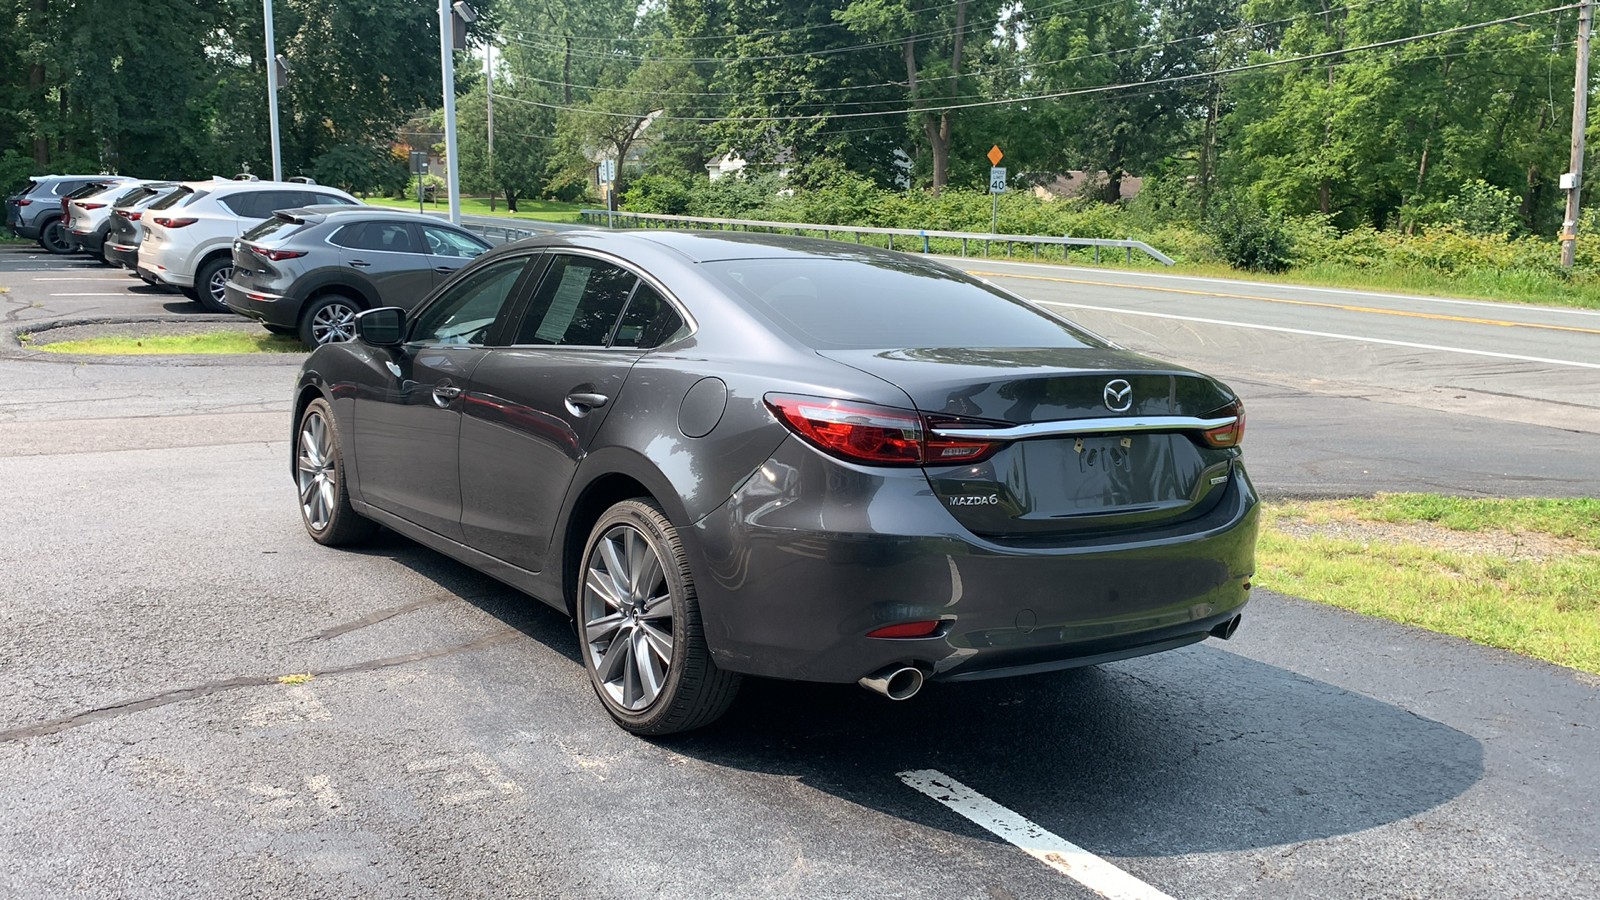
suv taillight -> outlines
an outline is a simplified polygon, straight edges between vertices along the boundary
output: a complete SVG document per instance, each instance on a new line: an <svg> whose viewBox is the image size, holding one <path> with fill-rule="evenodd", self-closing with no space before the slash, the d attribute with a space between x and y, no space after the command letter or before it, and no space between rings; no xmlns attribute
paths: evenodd
<svg viewBox="0 0 1600 900"><path fill-rule="evenodd" d="M298 251L268 248L253 244L246 245L257 255L274 262L301 257L305 255L307 251Z"/></svg>
<svg viewBox="0 0 1600 900"><path fill-rule="evenodd" d="M1005 443L985 440L965 440L931 435L933 424L926 416L914 411L849 401L790 395L770 394L764 399L778 420L801 437L831 455L856 463L898 466L950 465L974 462L990 455Z"/></svg>
<svg viewBox="0 0 1600 900"><path fill-rule="evenodd" d="M83 209L88 210L103 208L106 205L102 203L88 203L81 201L75 201L76 205Z"/></svg>
<svg viewBox="0 0 1600 900"><path fill-rule="evenodd" d="M31 205L34 201L28 198L22 198L15 201L18 206L26 206Z"/></svg>
<svg viewBox="0 0 1600 900"><path fill-rule="evenodd" d="M152 221L156 224L168 228L181 228L195 223L199 219L191 217L155 217Z"/></svg>
<svg viewBox="0 0 1600 900"><path fill-rule="evenodd" d="M115 210L115 214L126 219L137 221L141 219L142 215L142 211Z"/></svg>

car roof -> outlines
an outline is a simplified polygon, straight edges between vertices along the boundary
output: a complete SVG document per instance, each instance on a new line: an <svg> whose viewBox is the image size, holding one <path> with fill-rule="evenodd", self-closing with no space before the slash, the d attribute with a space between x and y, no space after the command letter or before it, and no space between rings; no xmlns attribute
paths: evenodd
<svg viewBox="0 0 1600 900"><path fill-rule="evenodd" d="M301 213L320 215L326 218L345 218L356 216L366 219L380 219L417 222L421 224L440 225L460 230L460 226L454 226L446 220L405 210L364 204L359 206L352 206L348 204L316 204L279 211L290 214Z"/></svg>
<svg viewBox="0 0 1600 900"><path fill-rule="evenodd" d="M693 263L746 259L821 258L847 259L870 264L903 267L912 260L932 267L945 268L940 264L916 255L835 240L766 233L648 229L614 231L598 230L571 231L520 240L517 245L569 246L605 250L627 257L630 252L670 250L679 257Z"/></svg>
<svg viewBox="0 0 1600 900"><path fill-rule="evenodd" d="M257 180L253 181L230 180L208 180L183 182L182 186L198 191L203 190L213 194L219 194L250 190L278 190L311 191L337 194L345 196L351 196L340 190L329 186L300 183Z"/></svg>

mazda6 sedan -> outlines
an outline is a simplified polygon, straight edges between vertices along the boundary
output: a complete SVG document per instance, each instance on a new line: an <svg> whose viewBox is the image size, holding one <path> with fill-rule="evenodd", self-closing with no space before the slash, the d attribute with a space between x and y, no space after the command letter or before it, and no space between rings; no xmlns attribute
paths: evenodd
<svg viewBox="0 0 1600 900"><path fill-rule="evenodd" d="M571 615L591 683L606 711L627 731L661 735L706 725L726 711L743 675L859 684L892 699L908 699L928 681L954 682L1043 672L1139 656L1233 633L1251 588L1258 502L1240 457L1245 414L1238 396L1217 379L1125 350L1006 291L928 258L828 241L731 232L568 232L509 244L481 256L411 309L370 309L356 318L357 341L323 346L308 356L296 389L292 462L305 528L320 544L352 544L383 525L491 575Z"/></svg>

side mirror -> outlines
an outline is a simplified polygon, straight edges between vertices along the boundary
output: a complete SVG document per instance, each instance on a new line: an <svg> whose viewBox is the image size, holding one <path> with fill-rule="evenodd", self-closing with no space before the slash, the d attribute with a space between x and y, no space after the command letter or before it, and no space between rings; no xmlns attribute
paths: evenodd
<svg viewBox="0 0 1600 900"><path fill-rule="evenodd" d="M397 346L403 342L406 328L406 315L404 310L398 307L383 307L360 312L354 318L355 333L358 339L368 344L376 346Z"/></svg>

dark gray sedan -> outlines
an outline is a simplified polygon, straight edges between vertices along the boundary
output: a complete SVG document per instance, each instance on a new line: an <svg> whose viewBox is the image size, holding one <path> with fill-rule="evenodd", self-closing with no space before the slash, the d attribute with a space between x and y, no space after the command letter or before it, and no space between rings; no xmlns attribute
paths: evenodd
<svg viewBox="0 0 1600 900"><path fill-rule="evenodd" d="M232 267L224 293L225 304L236 313L258 320L275 333L296 334L309 346L350 339L355 313L380 306L412 307L472 259L489 249L488 242L462 229L422 214L364 206L324 205L278 211L233 242Z"/></svg>
<svg viewBox="0 0 1600 900"><path fill-rule="evenodd" d="M926 258L825 241L742 234L650 231L566 234L520 241L487 254L413 310L371 309L356 318L357 341L320 347L306 361L296 392L292 465L306 529L321 544L350 544L384 525L490 574L573 616L594 689L613 719L634 733L665 734L708 724L728 708L742 675L856 683L896 700L911 697L928 681L959 681L1035 673L1137 656L1233 633L1251 588L1258 502L1239 455L1245 415L1237 395L1213 378L1121 349L1005 291Z"/></svg>

